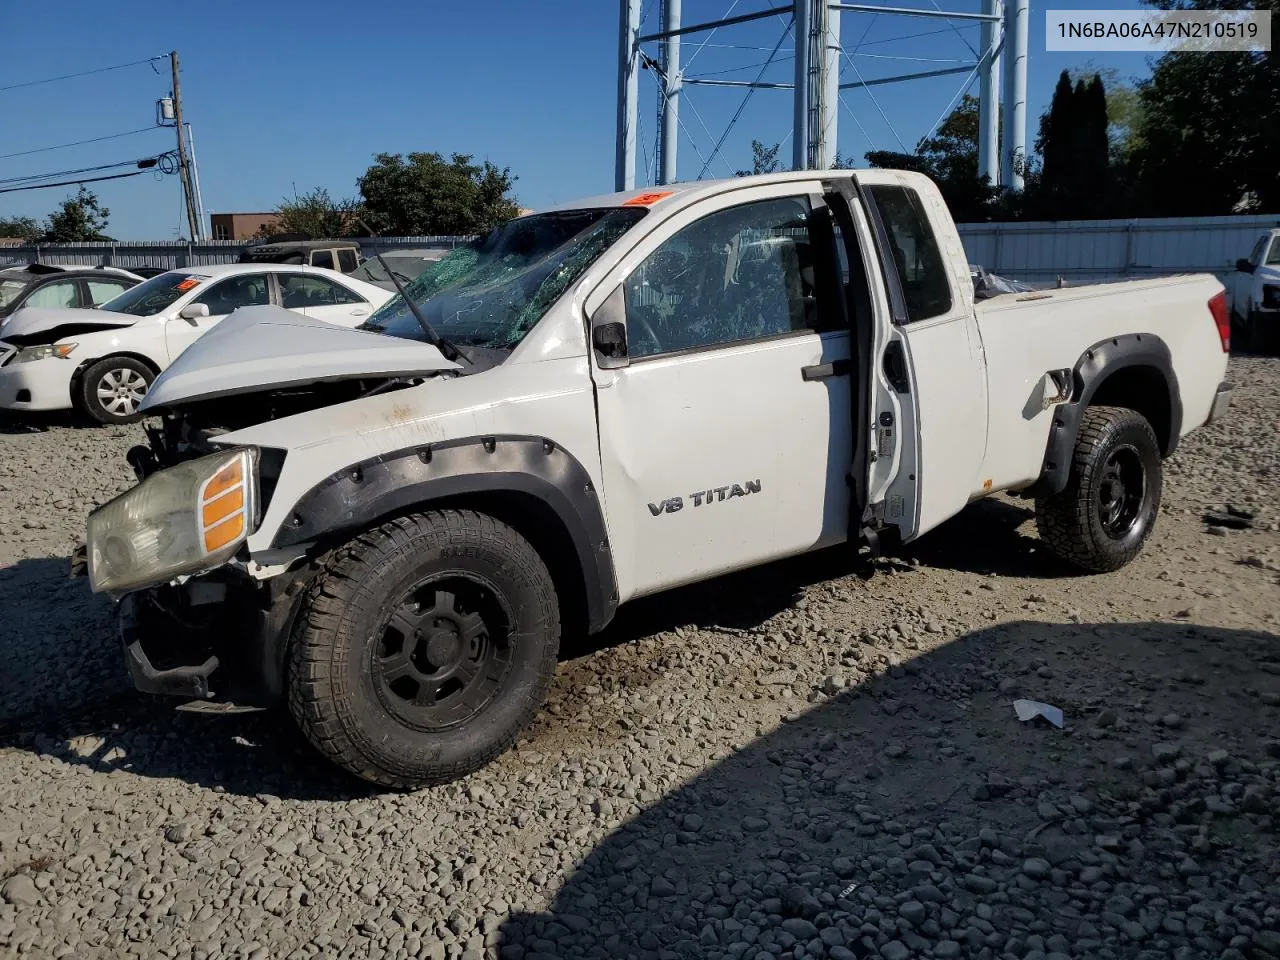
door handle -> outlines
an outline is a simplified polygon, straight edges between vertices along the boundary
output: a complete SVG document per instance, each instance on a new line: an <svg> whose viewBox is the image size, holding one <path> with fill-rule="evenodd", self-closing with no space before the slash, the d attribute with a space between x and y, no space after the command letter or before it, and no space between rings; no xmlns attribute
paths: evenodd
<svg viewBox="0 0 1280 960"><path fill-rule="evenodd" d="M358 317L367 315L369 313L368 309L364 308L356 308L351 311L351 316L355 316Z"/></svg>
<svg viewBox="0 0 1280 960"><path fill-rule="evenodd" d="M801 367L802 379L807 382L849 375L851 362L848 358L834 361Z"/></svg>

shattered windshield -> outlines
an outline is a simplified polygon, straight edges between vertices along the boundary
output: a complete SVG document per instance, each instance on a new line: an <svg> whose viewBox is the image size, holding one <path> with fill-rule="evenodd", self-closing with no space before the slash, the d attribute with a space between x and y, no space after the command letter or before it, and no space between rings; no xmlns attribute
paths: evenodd
<svg viewBox="0 0 1280 960"><path fill-rule="evenodd" d="M471 245L453 250L406 285L406 292L441 337L461 346L513 349L569 287L646 212L639 208L598 208L537 214L509 221ZM363 328L409 339L425 340L425 333L399 295L374 312Z"/></svg>
<svg viewBox="0 0 1280 960"><path fill-rule="evenodd" d="M0 278L0 308L5 307L16 301L21 292L26 288L28 281L22 280L23 281Z"/></svg>

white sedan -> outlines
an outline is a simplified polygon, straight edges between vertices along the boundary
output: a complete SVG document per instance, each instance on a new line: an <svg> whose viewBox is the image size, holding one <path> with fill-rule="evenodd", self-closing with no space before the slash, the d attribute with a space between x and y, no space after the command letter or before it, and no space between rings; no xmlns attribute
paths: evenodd
<svg viewBox="0 0 1280 960"><path fill-rule="evenodd" d="M102 424L137 420L139 403L154 378L201 335L239 307L274 304L326 322L349 327L357 326L394 293L321 267L278 264L236 264L201 266L174 270L147 280L103 304L99 310L22 308L0 326L0 409L12 411L45 411L77 408Z"/></svg>

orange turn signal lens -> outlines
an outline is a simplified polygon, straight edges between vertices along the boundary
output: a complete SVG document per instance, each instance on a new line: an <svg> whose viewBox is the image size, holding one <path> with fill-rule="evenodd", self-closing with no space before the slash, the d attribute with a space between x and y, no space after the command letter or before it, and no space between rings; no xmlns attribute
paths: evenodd
<svg viewBox="0 0 1280 960"><path fill-rule="evenodd" d="M247 533L249 498L246 491L246 456L238 456L220 469L200 489L200 525L203 547L206 554L211 554L233 544Z"/></svg>
<svg viewBox="0 0 1280 960"><path fill-rule="evenodd" d="M244 517L242 512L204 531L203 539L206 552L211 553L237 540L244 533Z"/></svg>
<svg viewBox="0 0 1280 960"><path fill-rule="evenodd" d="M207 502L218 497L229 490L243 483L243 467L241 461L237 459L220 470L207 482L202 493L202 501Z"/></svg>
<svg viewBox="0 0 1280 960"><path fill-rule="evenodd" d="M212 527L236 513L242 511L244 503L244 492L241 486L225 494L205 503L202 509L202 525L205 529Z"/></svg>

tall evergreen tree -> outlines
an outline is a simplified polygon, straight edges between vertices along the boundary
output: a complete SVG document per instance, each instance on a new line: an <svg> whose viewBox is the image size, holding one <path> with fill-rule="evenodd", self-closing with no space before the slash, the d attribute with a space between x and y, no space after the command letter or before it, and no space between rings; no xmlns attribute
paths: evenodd
<svg viewBox="0 0 1280 960"><path fill-rule="evenodd" d="M1072 168L1072 141L1076 123L1076 99L1068 71L1063 70L1056 86L1049 110L1042 118L1036 148L1043 158L1040 186L1041 198L1037 206L1042 207L1044 216L1056 219L1060 210L1066 206L1063 201L1067 192Z"/></svg>

